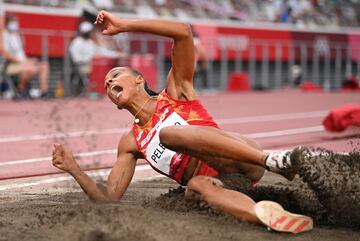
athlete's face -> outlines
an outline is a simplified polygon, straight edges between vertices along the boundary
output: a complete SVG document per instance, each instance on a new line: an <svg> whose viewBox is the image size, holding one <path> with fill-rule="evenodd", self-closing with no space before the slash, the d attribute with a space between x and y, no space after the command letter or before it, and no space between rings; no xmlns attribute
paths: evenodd
<svg viewBox="0 0 360 241"><path fill-rule="evenodd" d="M114 104L116 104L119 108L123 108L128 103L130 99L135 93L138 85L137 81L138 77L134 76L131 70L125 67L116 67L109 71L105 78L105 88L108 96Z"/></svg>

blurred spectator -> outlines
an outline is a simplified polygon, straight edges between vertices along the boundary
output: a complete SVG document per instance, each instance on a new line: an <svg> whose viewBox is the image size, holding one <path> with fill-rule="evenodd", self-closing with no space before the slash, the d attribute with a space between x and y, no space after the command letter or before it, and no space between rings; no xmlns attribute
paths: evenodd
<svg viewBox="0 0 360 241"><path fill-rule="evenodd" d="M73 63L72 84L72 92L77 95L85 93L89 78L89 76L92 70L92 61L94 57L98 56L112 58L116 59L128 56L124 53L114 50L111 45L100 32L95 29L93 24L89 22L85 21L79 25L79 32L78 36L74 38L70 44L69 49L70 56Z"/></svg>
<svg viewBox="0 0 360 241"><path fill-rule="evenodd" d="M73 63L73 68L71 82L72 80L72 85L71 90L73 94L77 95L83 93L88 83L88 77L92 69L91 62L96 53L97 46L95 42L92 38L91 34L93 30L93 26L91 23L84 21L79 26L79 32L78 36L74 38L70 44L69 49L70 56Z"/></svg>
<svg viewBox="0 0 360 241"><path fill-rule="evenodd" d="M44 6L61 7L88 6L91 3L101 9L103 8L124 13L135 14L142 17L148 17L150 18L159 16L170 17L174 16L178 18L187 19L201 18L218 20L223 19L246 21L254 22L259 21L272 21L295 24L301 27L316 26L349 26L358 27L360 23L360 0L255 0L152 0L134 0L130 1L122 0L53 0L49 1L39 0L5 0L5 2L10 3Z"/></svg>
<svg viewBox="0 0 360 241"><path fill-rule="evenodd" d="M92 0L92 1L96 7L96 8L100 9L104 9L109 10L113 9L114 5L112 0Z"/></svg>
<svg viewBox="0 0 360 241"><path fill-rule="evenodd" d="M4 26L3 17L4 12L3 7L3 2L4 1L0 0L0 96L3 98L7 98L9 88L3 77L3 75L5 64L5 60L3 56L3 34Z"/></svg>
<svg viewBox="0 0 360 241"><path fill-rule="evenodd" d="M289 84L296 87L302 84L302 79L303 75L301 67L302 66L294 64L296 65L291 66L291 67L290 83Z"/></svg>
<svg viewBox="0 0 360 241"><path fill-rule="evenodd" d="M144 18L156 18L157 16L157 14L155 10L146 2L148 1L138 0L135 1L133 0L136 7L136 14L143 17Z"/></svg>
<svg viewBox="0 0 360 241"><path fill-rule="evenodd" d="M40 62L37 60L28 58L25 53L23 43L21 37L19 33L19 23L17 17L13 15L6 17L6 29L3 35L4 55L6 62L6 67L5 74L11 76L17 76L19 80L17 86L20 98L28 98L27 85L33 75L38 75L41 93L40 98L47 98L51 97L51 93L48 90L48 81L49 67L46 62Z"/></svg>

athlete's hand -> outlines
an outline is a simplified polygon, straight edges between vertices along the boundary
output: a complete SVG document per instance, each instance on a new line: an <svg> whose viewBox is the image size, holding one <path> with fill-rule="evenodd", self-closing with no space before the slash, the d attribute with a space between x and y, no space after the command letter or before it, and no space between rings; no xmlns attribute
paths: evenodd
<svg viewBox="0 0 360 241"><path fill-rule="evenodd" d="M121 22L118 18L111 14L106 11L103 10L98 13L95 23L96 24L100 25L102 29L102 33L106 35L114 35L120 32Z"/></svg>
<svg viewBox="0 0 360 241"><path fill-rule="evenodd" d="M80 169L79 165L76 162L70 150L69 150L60 144L54 144L53 147L52 162L53 166L54 166L60 169L69 173L71 173Z"/></svg>

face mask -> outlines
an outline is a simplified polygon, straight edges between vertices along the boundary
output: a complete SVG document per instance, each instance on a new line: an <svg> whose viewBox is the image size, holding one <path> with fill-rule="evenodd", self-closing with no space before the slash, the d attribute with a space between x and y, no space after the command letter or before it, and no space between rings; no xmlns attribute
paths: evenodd
<svg viewBox="0 0 360 241"><path fill-rule="evenodd" d="M9 31L18 31L19 27L19 26L18 22L12 22L8 23L7 27Z"/></svg>

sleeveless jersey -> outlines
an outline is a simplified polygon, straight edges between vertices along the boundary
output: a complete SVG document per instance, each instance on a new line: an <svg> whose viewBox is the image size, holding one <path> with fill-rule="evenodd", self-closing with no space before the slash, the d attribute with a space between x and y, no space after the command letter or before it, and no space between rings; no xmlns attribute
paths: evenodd
<svg viewBox="0 0 360 241"><path fill-rule="evenodd" d="M134 123L132 129L133 134L135 138L138 150L143 154L147 162L151 165L153 169L173 179L181 185L182 176L190 158L187 154L177 153L164 147L160 142L159 133L162 128L167 126L182 125L190 125L211 126L217 128L219 127L208 113L199 100L184 101L180 100L176 100L167 95L166 90L163 90L158 96L155 111L151 118L144 126L140 126ZM214 176L218 174L215 170L203 163L201 165L202 172L201 170L199 174Z"/></svg>

